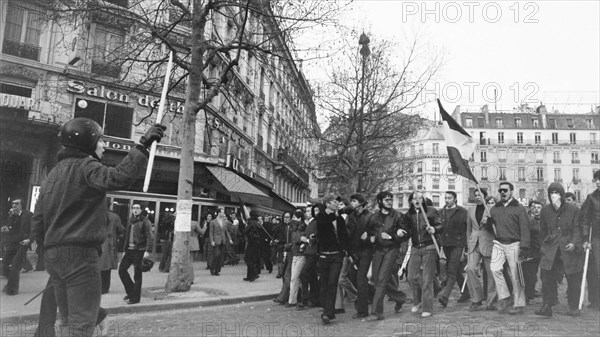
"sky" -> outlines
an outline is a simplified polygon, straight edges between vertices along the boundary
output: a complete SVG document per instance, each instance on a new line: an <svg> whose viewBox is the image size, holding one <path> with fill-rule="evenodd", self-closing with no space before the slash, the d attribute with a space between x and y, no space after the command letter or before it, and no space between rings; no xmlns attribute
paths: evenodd
<svg viewBox="0 0 600 337"><path fill-rule="evenodd" d="M444 63L433 82L426 87L427 99L440 98L448 111L452 111L457 104L464 110L473 111L488 103L491 110L508 111L524 103L534 108L542 101L548 108L569 113L587 113L595 106L600 105L600 0L580 1L549 0L543 1L395 1L358 0L353 2L350 9L340 16L340 22L364 31L369 35L396 41L401 45L417 37L419 42L443 57ZM305 63L304 71L311 82L325 80L329 64L320 60ZM432 118L436 108L433 103L423 107L422 115Z"/></svg>

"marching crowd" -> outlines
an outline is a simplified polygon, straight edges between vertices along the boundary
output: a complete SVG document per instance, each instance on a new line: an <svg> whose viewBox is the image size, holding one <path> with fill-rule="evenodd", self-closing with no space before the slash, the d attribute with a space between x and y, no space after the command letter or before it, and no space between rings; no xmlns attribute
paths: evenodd
<svg viewBox="0 0 600 337"><path fill-rule="evenodd" d="M282 279L282 289L273 302L294 308L323 307L322 322L328 323L342 313L347 298L354 302L355 319L384 320L384 297L394 302L394 312L400 312L408 297L399 288L399 280L406 278L412 293L412 313L431 318L435 300L445 308L456 285L461 294L459 302L472 301L468 310L486 310L518 315L536 295L537 277L541 277L542 306L534 311L536 315L552 317L552 307L558 304L558 284L566 278L568 315L578 317L583 274L587 277L589 307L599 310L600 216L600 171L595 171L592 178L597 187L578 208L574 195L567 193L559 182L548 186L548 202L533 201L527 208L513 197L514 186L509 182L499 183L498 198L478 189L474 194L478 204L468 209L457 205L456 192L445 193L445 206L439 210L419 191L409 195L409 210L404 214L393 208L393 195L387 191L378 193L372 208L364 195L357 193L345 198L330 195L304 209L283 213L281 217L262 216L253 209L248 217L227 215L224 209L191 226L192 252L203 251L211 274L218 277L223 264L237 264L242 249L247 268L246 282L255 282L263 268ZM162 138L165 127L158 124L149 128L140 141L116 167L106 167L100 161L104 151L103 131L97 123L84 117L63 124L59 137L64 147L59 154L57 165L51 170L42 185L34 214L22 209L22 199L14 199L8 221L2 227L3 273L9 280L2 292L12 295L18 293L20 269L32 270L24 256L34 240L45 257L35 269L46 269L50 276L42 297L37 336L53 335L58 312L69 336L91 335L95 326L104 320L106 313L100 306L101 295L110 287L110 270L116 268L117 233L122 232L124 254L117 269L126 293L124 300L131 304L139 303L143 270L152 247L152 229L139 204L134 204L126 226L121 225L119 217L110 211L105 202L106 192L130 186L145 169L151 144ZM175 216L166 214L159 227L162 256L158 270L168 272ZM134 269L133 281L128 271L132 265Z"/></svg>
<svg viewBox="0 0 600 337"><path fill-rule="evenodd" d="M252 211L244 231L248 243L246 251L247 275L243 281L256 281L262 262L276 263L279 277L283 279L281 291L273 301L286 307L294 307L300 310L310 307L323 307L322 322L328 323L341 313L345 313L344 303L347 298L354 303L355 319L384 320L384 295L394 302L394 311L399 313L407 297L399 288L399 280L406 277L412 293L412 312L426 318L433 315L435 298L445 308L455 287L461 294L458 302L471 301L468 311L487 310L503 314L520 315L536 294L536 285L540 275L542 304L534 314L552 318L552 307L559 303L557 285L566 279L568 316L580 316L579 304L583 274L587 278L589 307L598 311L600 304L598 268L600 245L600 170L592 176L597 189L588 196L580 208L576 204L574 195L565 191L561 183L553 182L548 187L548 202L532 201L527 208L513 197L514 185L508 181L500 183L497 198L478 188L475 192L476 205L468 209L457 205L456 192L446 191L444 207L438 210L419 191L409 195L410 208L405 215L392 207L393 195L386 191L377 194L375 207L370 207L364 195L357 193L350 196L348 201L342 197L328 196L304 209L283 213L281 225L278 216L264 223L258 212ZM271 247L271 261L259 252L266 241ZM584 266L588 250L589 262Z"/></svg>

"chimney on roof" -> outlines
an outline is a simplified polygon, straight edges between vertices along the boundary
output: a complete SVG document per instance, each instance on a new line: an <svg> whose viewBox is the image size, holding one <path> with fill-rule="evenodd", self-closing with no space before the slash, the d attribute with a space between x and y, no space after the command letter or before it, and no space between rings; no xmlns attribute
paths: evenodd
<svg viewBox="0 0 600 337"><path fill-rule="evenodd" d="M481 111L483 114L485 118L485 121L486 125L490 125L489 108L487 104L483 106L482 105Z"/></svg>
<svg viewBox="0 0 600 337"><path fill-rule="evenodd" d="M542 123L543 128L546 129L547 127L547 110L544 104L540 100L540 106L537 107L535 111L536 111L536 113L541 115Z"/></svg>

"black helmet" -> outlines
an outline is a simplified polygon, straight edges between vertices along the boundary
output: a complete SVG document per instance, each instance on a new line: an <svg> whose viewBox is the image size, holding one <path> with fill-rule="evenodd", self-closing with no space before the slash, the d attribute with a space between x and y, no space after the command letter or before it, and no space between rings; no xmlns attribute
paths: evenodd
<svg viewBox="0 0 600 337"><path fill-rule="evenodd" d="M64 124L61 129L59 135L60 140L63 146L68 147L73 147L81 150L85 152L94 151L98 140L103 135L103 131L98 123L90 119L79 117L71 120Z"/></svg>

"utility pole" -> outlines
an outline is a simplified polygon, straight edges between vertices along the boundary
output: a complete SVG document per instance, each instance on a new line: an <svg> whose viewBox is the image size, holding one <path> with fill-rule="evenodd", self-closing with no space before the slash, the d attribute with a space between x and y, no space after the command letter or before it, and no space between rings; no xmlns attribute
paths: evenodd
<svg viewBox="0 0 600 337"><path fill-rule="evenodd" d="M359 38L360 52L362 59L362 65L360 103L358 111L358 120L357 143L358 167L357 173L358 175L358 181L356 190L359 192L363 192L364 186L363 187L364 161L364 152L363 148L364 138L364 115L365 99L364 95L365 85L365 74L367 59L370 54L369 44L370 40L367 35L363 32Z"/></svg>

